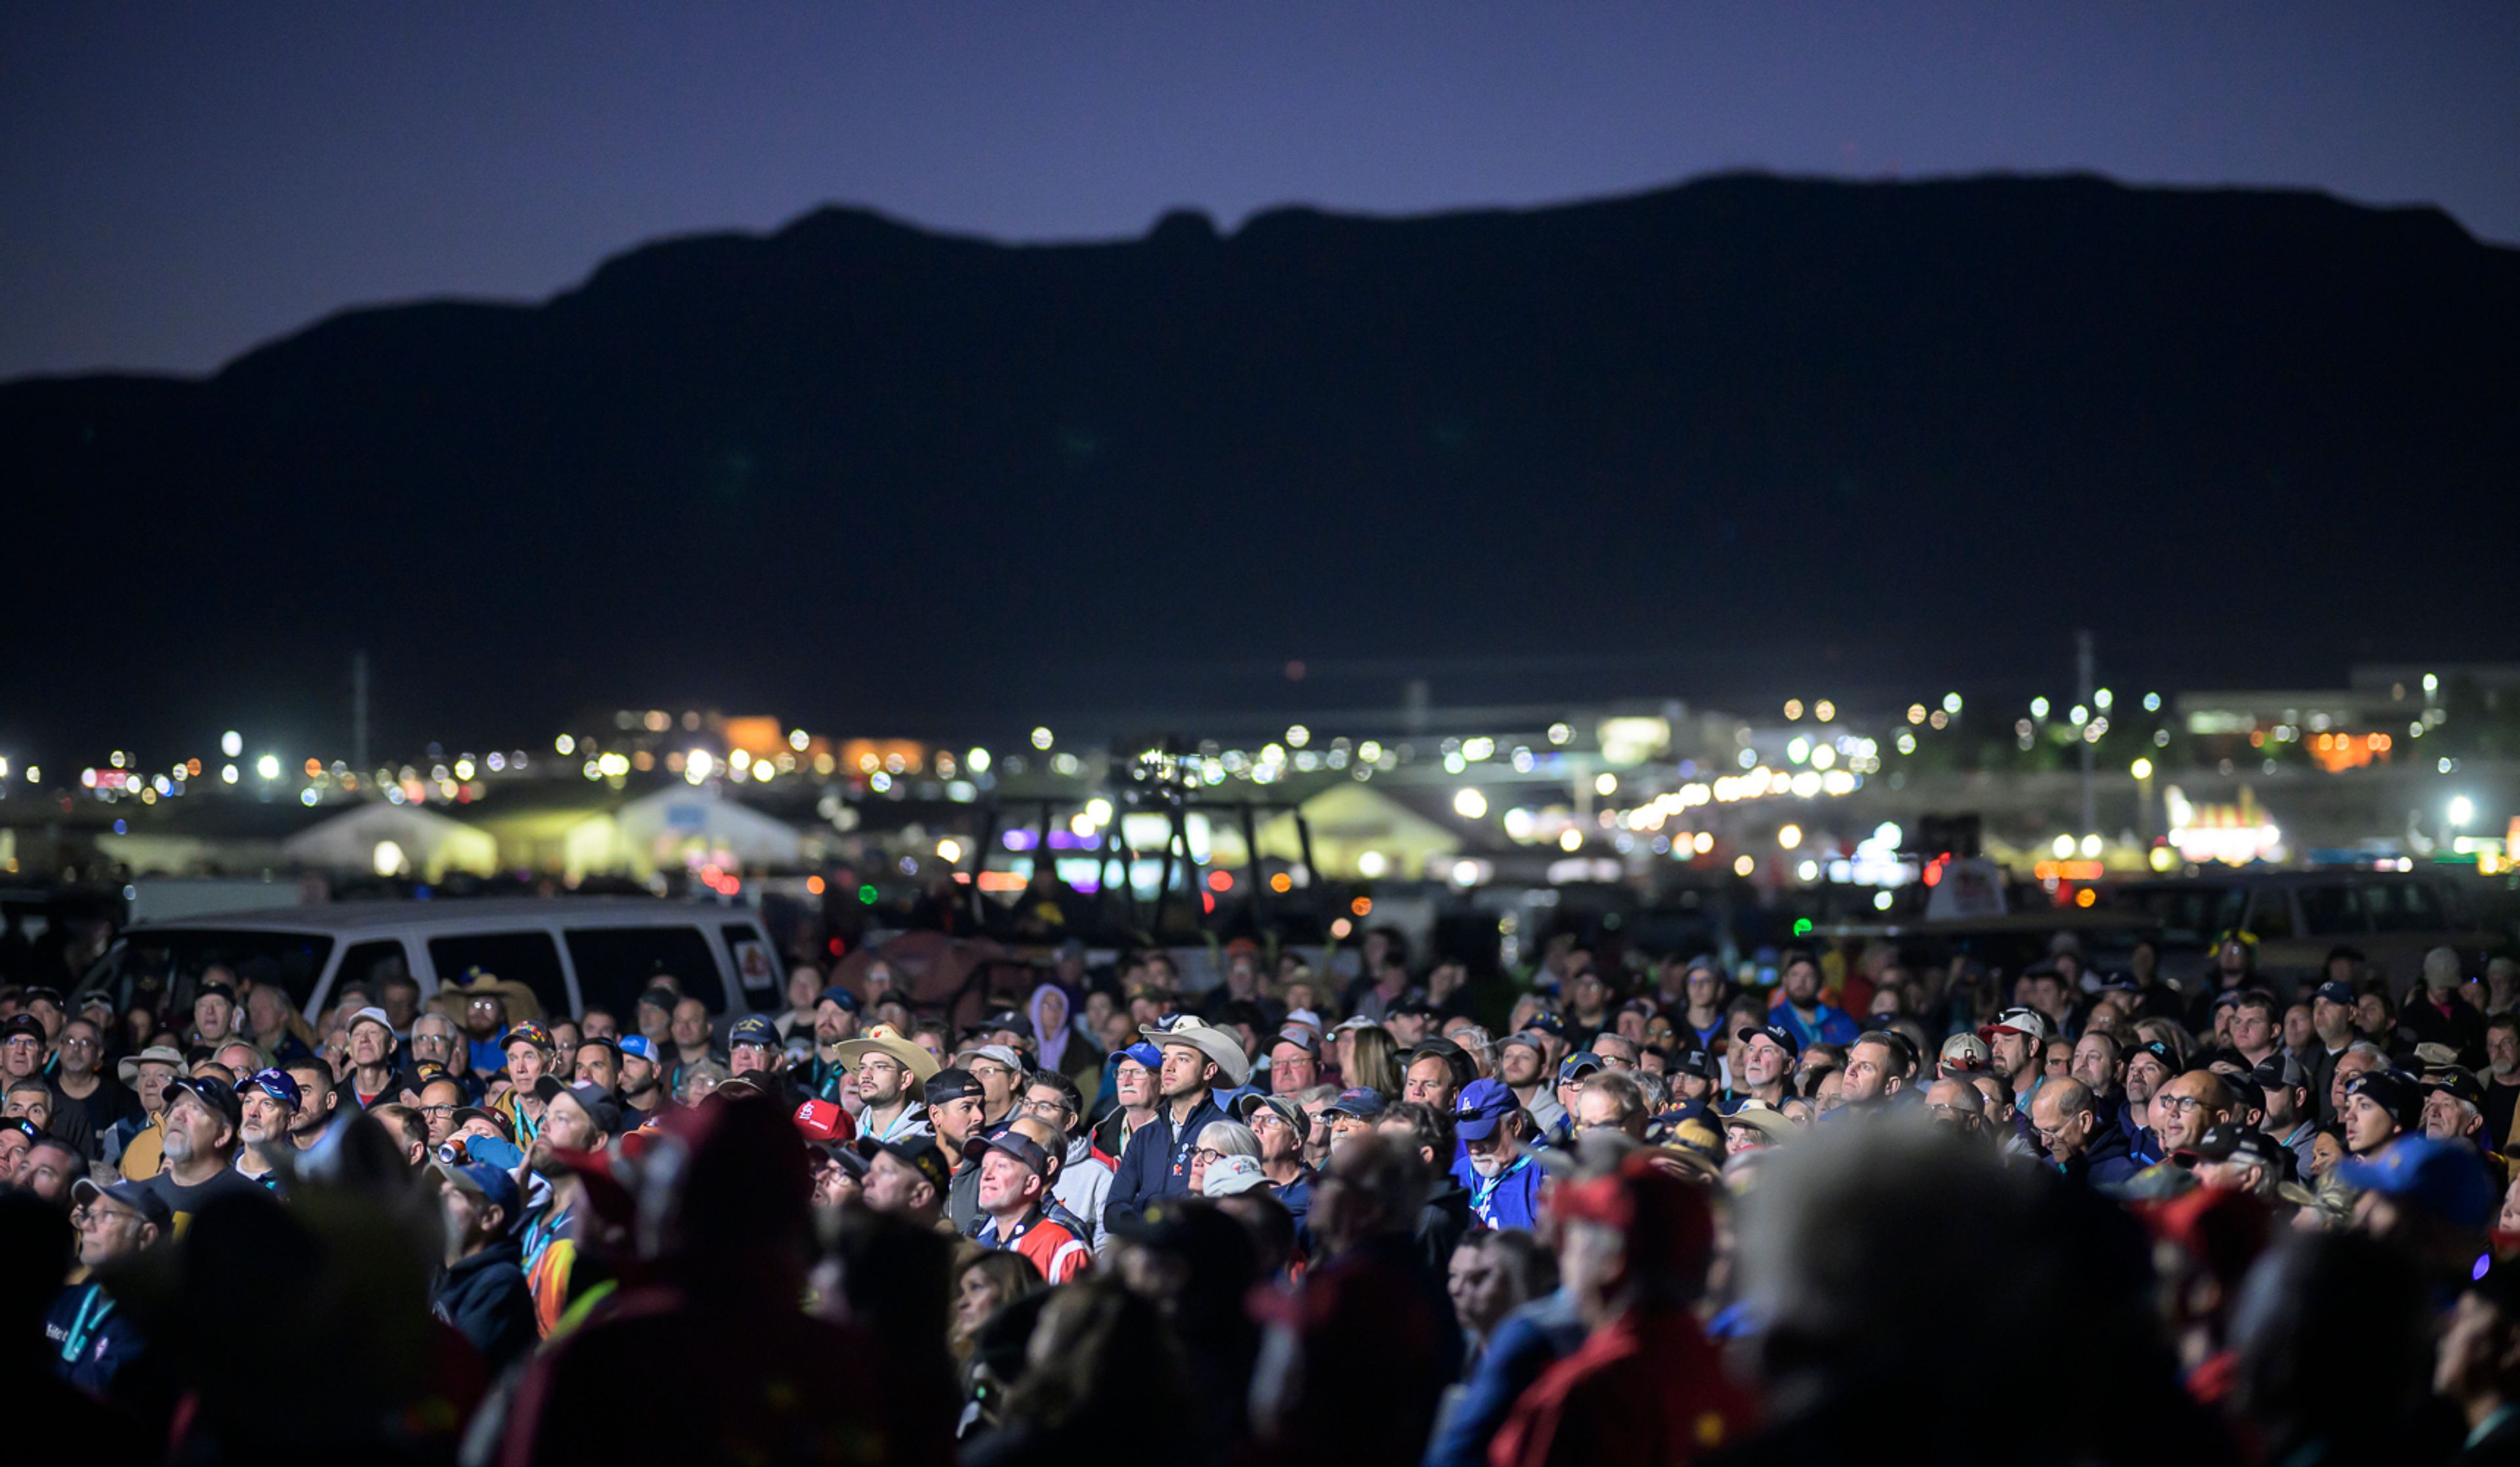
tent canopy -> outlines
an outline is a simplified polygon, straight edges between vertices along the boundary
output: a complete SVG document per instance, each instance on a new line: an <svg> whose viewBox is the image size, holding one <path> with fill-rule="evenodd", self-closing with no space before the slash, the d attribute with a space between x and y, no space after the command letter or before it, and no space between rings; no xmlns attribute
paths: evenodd
<svg viewBox="0 0 2520 1467"><path fill-rule="evenodd" d="M419 875L429 881L441 880L449 869L486 875L498 870L497 843L488 833L423 806L371 802L322 820L280 843L283 857L305 866L330 870Z"/></svg>

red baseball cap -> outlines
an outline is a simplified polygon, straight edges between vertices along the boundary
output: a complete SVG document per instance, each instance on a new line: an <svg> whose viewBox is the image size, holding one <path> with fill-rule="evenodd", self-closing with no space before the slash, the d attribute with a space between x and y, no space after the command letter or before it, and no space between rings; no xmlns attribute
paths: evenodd
<svg viewBox="0 0 2520 1467"><path fill-rule="evenodd" d="M809 1141L848 1143L854 1139L856 1132L854 1121L841 1106L830 1101L819 1099L809 1099L797 1106L792 1119L797 1130Z"/></svg>

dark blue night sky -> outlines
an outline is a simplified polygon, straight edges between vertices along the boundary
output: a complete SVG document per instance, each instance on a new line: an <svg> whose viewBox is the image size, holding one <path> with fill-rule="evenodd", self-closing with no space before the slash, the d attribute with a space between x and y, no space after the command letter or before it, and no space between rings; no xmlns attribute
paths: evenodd
<svg viewBox="0 0 2520 1467"><path fill-rule="evenodd" d="M19 6L0 26L0 376L106 366L199 371L342 304L436 294L534 298L574 283L602 256L661 233L779 223L823 201L859 202L933 226L1024 240L1137 234L1167 206L1200 206L1230 226L1255 208L1291 200L1372 211L1569 200L1741 166L1849 176L2086 168L2139 182L2303 185L2372 203L2435 202L2489 240L2520 239L2520 6L2495 4L2024 5L981 4Z"/></svg>

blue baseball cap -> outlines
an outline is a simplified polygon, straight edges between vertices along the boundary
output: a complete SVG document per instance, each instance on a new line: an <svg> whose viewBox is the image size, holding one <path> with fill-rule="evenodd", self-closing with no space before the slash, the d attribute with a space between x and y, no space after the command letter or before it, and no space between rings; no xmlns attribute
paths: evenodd
<svg viewBox="0 0 2520 1467"><path fill-rule="evenodd" d="M447 1178L449 1185L473 1193L486 1203L501 1207L511 1231L520 1219L520 1195L515 1179L508 1171L478 1160L450 1165L439 1163L435 1169Z"/></svg>
<svg viewBox="0 0 2520 1467"><path fill-rule="evenodd" d="M2373 1160L2350 1158L2337 1165L2334 1174L2346 1185L2397 1198L2456 1226L2482 1228L2492 1223L2499 1211L2499 1194L2474 1145L2464 1141L2446 1141L2415 1133L2397 1140Z"/></svg>
<svg viewBox="0 0 2520 1467"><path fill-rule="evenodd" d="M643 1034L631 1034L620 1037L616 1042L616 1047L623 1056L640 1058L652 1064L657 1060L653 1042Z"/></svg>
<svg viewBox="0 0 2520 1467"><path fill-rule="evenodd" d="M2351 984L2343 981L2329 981L2320 984L2314 991L2313 997L2351 1007L2356 1004L2359 996Z"/></svg>
<svg viewBox="0 0 2520 1467"><path fill-rule="evenodd" d="M768 1018L758 1015L749 1015L735 1023L729 1032L729 1046L751 1045L773 1048L781 1047L783 1042L775 1024Z"/></svg>
<svg viewBox="0 0 2520 1467"><path fill-rule="evenodd" d="M1123 1057L1150 1071L1161 1071L1161 1049L1150 1041L1142 1040L1127 1047L1120 1052Z"/></svg>
<svg viewBox="0 0 2520 1467"><path fill-rule="evenodd" d="M1509 1087L1500 1079L1480 1078L1470 1082L1459 1095L1454 1112L1457 1135L1464 1140L1484 1140L1494 1135L1506 1117L1517 1108L1518 1102Z"/></svg>
<svg viewBox="0 0 2520 1467"><path fill-rule="evenodd" d="M1379 1117L1385 1109L1385 1101L1379 1091L1369 1087L1356 1087L1345 1090L1321 1113L1326 1117L1342 1116L1354 1119L1371 1121Z"/></svg>
<svg viewBox="0 0 2520 1467"><path fill-rule="evenodd" d="M239 1097L249 1091L260 1090L285 1104L292 1113L299 1109L303 1094L295 1079L285 1071L274 1068L268 1068L255 1073L237 1087Z"/></svg>
<svg viewBox="0 0 2520 1467"><path fill-rule="evenodd" d="M835 986L825 988L817 997L816 1004L832 1003L845 1012L853 1014L859 1012L861 1005L855 994L844 987Z"/></svg>
<svg viewBox="0 0 2520 1467"><path fill-rule="evenodd" d="M1571 1055L1561 1062L1556 1082L1561 1084L1570 1083L1603 1068L1602 1061L1598 1054L1588 1050Z"/></svg>

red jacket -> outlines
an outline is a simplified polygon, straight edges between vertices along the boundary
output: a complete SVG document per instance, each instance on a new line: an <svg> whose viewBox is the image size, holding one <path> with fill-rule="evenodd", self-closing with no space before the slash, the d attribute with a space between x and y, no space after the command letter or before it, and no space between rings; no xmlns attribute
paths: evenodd
<svg viewBox="0 0 2520 1467"><path fill-rule="evenodd" d="M1752 1398L1726 1376L1722 1360L1691 1316L1679 1310L1631 1310L1595 1331L1578 1352L1555 1364L1525 1392L1490 1445L1490 1467L1659 1467L1686 1462L1742 1435L1757 1415Z"/></svg>

